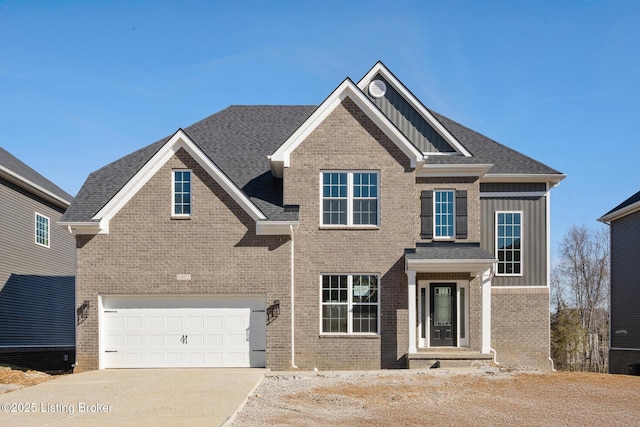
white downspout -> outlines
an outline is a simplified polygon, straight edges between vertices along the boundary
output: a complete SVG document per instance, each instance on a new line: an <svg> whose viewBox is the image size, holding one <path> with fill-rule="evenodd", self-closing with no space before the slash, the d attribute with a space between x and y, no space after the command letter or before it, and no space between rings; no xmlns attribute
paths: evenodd
<svg viewBox="0 0 640 427"><path fill-rule="evenodd" d="M298 369L295 363L295 327L294 304L295 299L294 296L294 286L295 282L294 273L294 232L293 225L290 225L291 249L291 292L290 290L291 298L291 361L291 365L293 369Z"/></svg>

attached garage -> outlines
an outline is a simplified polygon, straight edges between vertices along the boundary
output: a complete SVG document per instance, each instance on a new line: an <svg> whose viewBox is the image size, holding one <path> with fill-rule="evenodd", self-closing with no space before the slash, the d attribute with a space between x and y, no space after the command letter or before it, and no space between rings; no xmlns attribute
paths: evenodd
<svg viewBox="0 0 640 427"><path fill-rule="evenodd" d="M197 295L102 295L100 299L100 368L179 368L202 367L266 367L266 303L264 295L229 295L225 296Z"/></svg>

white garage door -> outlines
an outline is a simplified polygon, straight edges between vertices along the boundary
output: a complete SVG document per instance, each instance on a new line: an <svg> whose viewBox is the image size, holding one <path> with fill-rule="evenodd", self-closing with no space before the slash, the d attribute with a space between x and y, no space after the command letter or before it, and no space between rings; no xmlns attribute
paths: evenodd
<svg viewBox="0 0 640 427"><path fill-rule="evenodd" d="M266 317L264 296L170 296L128 295L124 296L102 296L101 331L101 366L105 368L163 368L184 367L266 367Z"/></svg>

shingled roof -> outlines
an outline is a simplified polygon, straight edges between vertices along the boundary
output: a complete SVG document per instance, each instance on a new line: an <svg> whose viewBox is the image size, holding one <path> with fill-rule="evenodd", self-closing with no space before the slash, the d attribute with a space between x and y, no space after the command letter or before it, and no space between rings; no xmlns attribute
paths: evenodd
<svg viewBox="0 0 640 427"><path fill-rule="evenodd" d="M38 193L42 196L52 197L54 202L62 207L66 208L73 198L73 197L51 181L46 178L4 149L0 146L0 171L7 178L29 191Z"/></svg>
<svg viewBox="0 0 640 427"><path fill-rule="evenodd" d="M235 183L270 220L297 220L297 212L284 209L281 180L272 176L268 158L315 110L316 106L231 106L184 129L186 133L219 168ZM169 136L128 155L94 172L89 176L64 216L61 222L88 222L145 164L171 138ZM437 113L433 113L442 124L472 153L473 157L455 156L429 156L427 164L494 164L489 174L561 174L555 170Z"/></svg>

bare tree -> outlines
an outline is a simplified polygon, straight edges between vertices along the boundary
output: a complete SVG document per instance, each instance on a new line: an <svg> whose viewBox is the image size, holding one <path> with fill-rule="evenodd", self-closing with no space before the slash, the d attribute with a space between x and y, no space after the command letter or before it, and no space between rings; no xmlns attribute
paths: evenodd
<svg viewBox="0 0 640 427"><path fill-rule="evenodd" d="M590 229L585 226L573 225L567 232L560 244L558 252L560 259L559 265L554 269L553 300L557 310L552 318L552 337L557 345L553 350L558 358L562 343L572 346L566 350L571 350L572 355L566 355L567 369L605 372L607 368L608 330L609 257L608 232L607 228ZM574 324L575 315L579 320L579 325Z"/></svg>

